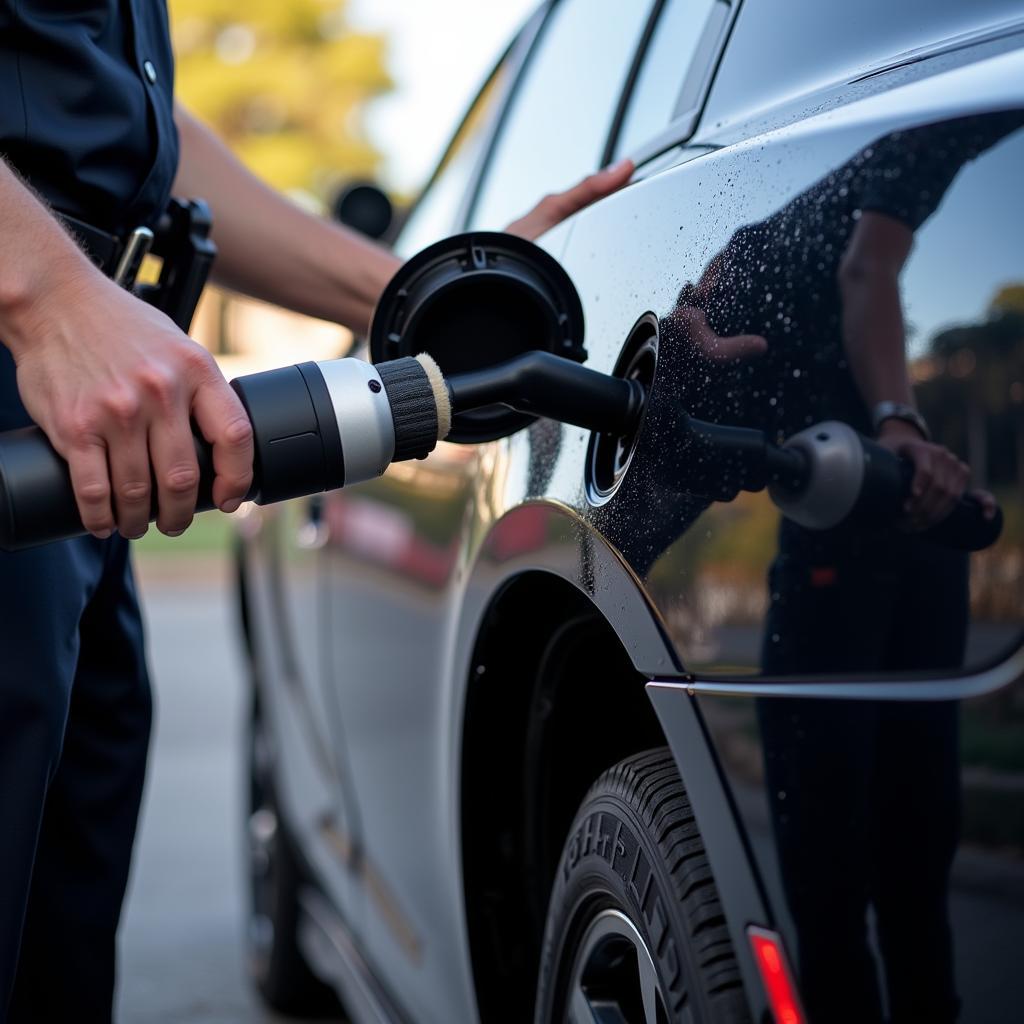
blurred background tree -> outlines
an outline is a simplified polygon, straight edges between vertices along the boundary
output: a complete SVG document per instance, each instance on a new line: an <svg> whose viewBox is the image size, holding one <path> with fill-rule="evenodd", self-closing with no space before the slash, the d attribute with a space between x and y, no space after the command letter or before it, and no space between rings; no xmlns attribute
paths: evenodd
<svg viewBox="0 0 1024 1024"><path fill-rule="evenodd" d="M333 0L170 0L169 6L177 65L177 93L186 105L218 133L253 171L279 189L328 201L339 183L353 178L374 176L380 158L363 132L362 115L368 101L393 87L385 65L385 41L382 35L356 32L347 24L345 3Z"/></svg>
<svg viewBox="0 0 1024 1024"><path fill-rule="evenodd" d="M381 157L363 130L367 103L394 87L386 66L386 39L381 33L359 32L351 28L343 0L168 0L176 66L176 93L186 106L215 131L253 172L309 209L324 213L341 185L354 179L375 179ZM190 334L214 352L228 377L293 361L334 357L347 349L352 337L344 329L303 318L211 287L206 290Z"/></svg>

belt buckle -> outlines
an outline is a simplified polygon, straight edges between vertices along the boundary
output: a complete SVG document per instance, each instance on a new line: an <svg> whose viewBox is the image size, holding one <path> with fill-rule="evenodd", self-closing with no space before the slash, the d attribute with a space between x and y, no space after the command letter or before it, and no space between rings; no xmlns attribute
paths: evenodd
<svg viewBox="0 0 1024 1024"><path fill-rule="evenodd" d="M148 228L140 226L133 230L126 241L115 271L112 278L115 283L128 290L132 289L142 263L153 243L154 233Z"/></svg>

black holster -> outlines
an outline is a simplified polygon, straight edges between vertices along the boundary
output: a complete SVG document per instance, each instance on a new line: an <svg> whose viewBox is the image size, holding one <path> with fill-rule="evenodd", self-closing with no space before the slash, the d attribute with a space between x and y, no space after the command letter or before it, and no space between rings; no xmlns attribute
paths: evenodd
<svg viewBox="0 0 1024 1024"><path fill-rule="evenodd" d="M137 295L169 316L183 331L187 333L216 255L216 246L209 236L212 220L209 208L202 199L183 200L172 197L155 230L151 253L161 258L163 265L156 285L139 284L134 288Z"/></svg>

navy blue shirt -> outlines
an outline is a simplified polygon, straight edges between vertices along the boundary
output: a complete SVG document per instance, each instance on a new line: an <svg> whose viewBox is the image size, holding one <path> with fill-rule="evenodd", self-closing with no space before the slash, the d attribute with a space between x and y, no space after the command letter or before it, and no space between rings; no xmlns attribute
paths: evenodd
<svg viewBox="0 0 1024 1024"><path fill-rule="evenodd" d="M165 0L0 0L0 152L56 209L110 231L121 232L143 223L151 225L167 203L177 166L178 140L172 117L173 65Z"/></svg>

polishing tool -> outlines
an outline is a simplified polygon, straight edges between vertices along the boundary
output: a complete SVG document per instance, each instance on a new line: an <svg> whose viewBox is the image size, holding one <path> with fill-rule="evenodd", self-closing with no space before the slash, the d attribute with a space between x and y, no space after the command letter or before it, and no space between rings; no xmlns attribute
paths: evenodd
<svg viewBox="0 0 1024 1024"><path fill-rule="evenodd" d="M452 430L456 414L498 406L533 416L549 416L595 430L614 432L627 429L639 416L645 394L635 382L613 378L551 353L533 350L496 366L445 377L432 357L424 352L374 364L355 358L303 363L236 378L231 383L252 424L255 450L253 483L246 499L261 505L335 489L380 476L391 463L426 457ZM37 426L0 433L0 549L15 550L84 533L66 464ZM211 510L214 473L211 445L196 434L195 450L201 474L196 511Z"/></svg>
<svg viewBox="0 0 1024 1024"><path fill-rule="evenodd" d="M255 449L253 484L246 498L261 505L330 490L380 476L392 462L425 457L452 432L459 417L483 409L503 408L528 417L543 416L612 436L629 435L638 425L647 397L638 381L606 375L550 352L533 350L496 365L445 376L432 357L423 352L374 365L355 358L300 364L241 377L231 382L252 423ZM678 466L664 468L691 493L729 502L740 492L766 488L784 515L809 529L829 529L848 521L873 526L899 521L914 467L842 423L823 423L802 432L780 447L770 442L761 430L702 422L678 410ZM67 466L38 427L0 433L0 548L14 550L83 533ZM993 544L1001 532L1002 512L988 518L975 498L965 494L948 517L922 534L941 544L977 551ZM213 462L210 444L196 435L195 449L201 473L197 511L212 509Z"/></svg>

